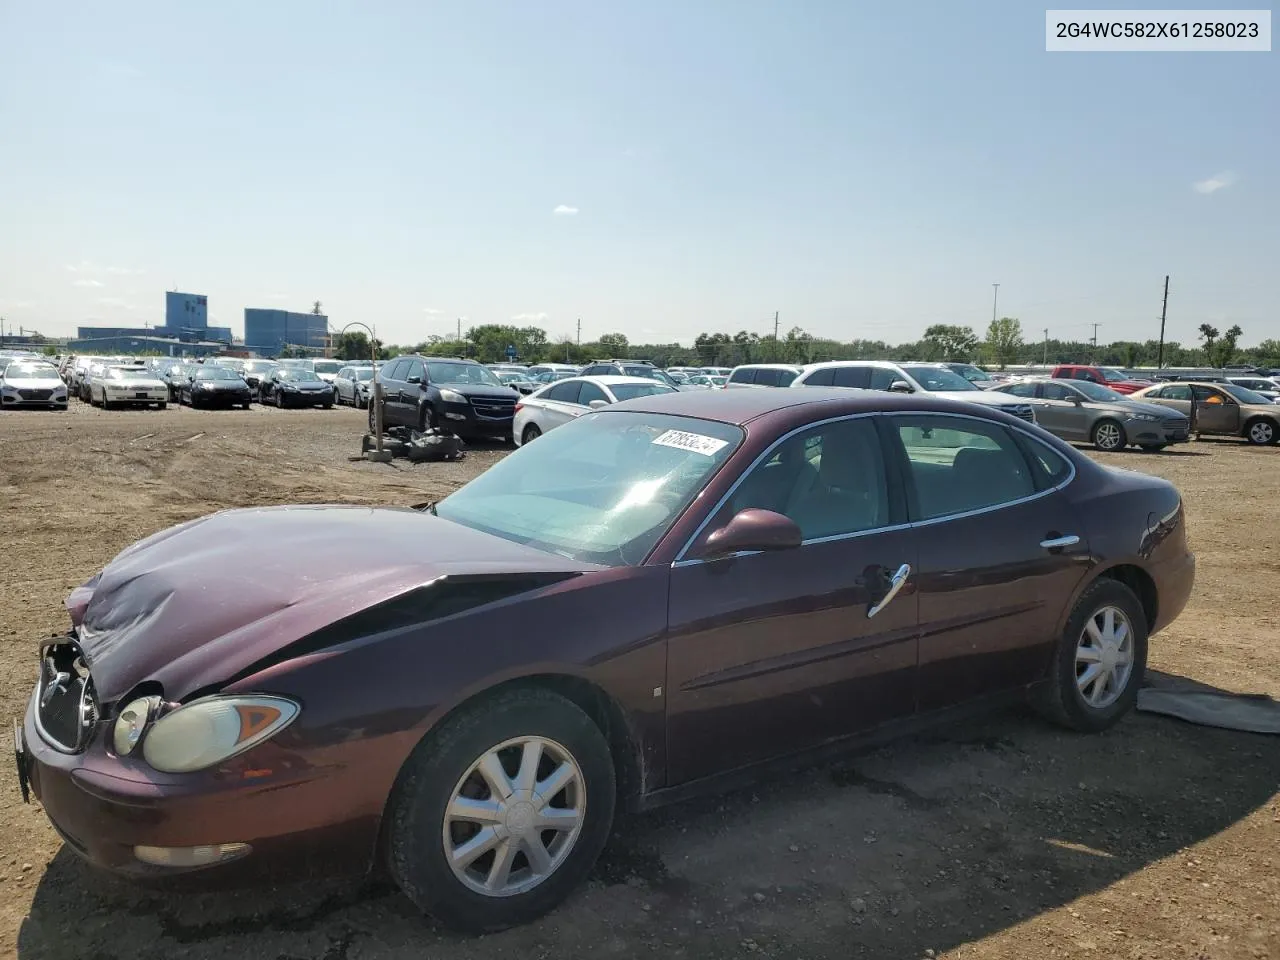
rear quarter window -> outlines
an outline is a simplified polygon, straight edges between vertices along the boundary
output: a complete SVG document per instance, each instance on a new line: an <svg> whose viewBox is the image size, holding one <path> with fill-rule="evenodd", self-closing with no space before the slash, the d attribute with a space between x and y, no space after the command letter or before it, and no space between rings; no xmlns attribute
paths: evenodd
<svg viewBox="0 0 1280 960"><path fill-rule="evenodd" d="M730 377L729 382L739 384L747 384L755 382L755 377L756 371L753 369L736 369Z"/></svg>

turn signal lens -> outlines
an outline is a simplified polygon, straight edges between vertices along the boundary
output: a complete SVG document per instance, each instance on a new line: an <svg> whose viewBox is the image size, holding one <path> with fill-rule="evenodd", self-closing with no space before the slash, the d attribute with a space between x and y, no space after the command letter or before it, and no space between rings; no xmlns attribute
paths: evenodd
<svg viewBox="0 0 1280 960"><path fill-rule="evenodd" d="M151 766L160 771L170 773L191 772L208 768L246 751L287 727L300 714L300 706L291 700L272 696L214 696L195 701L165 715L155 722L143 743L144 757Z"/></svg>

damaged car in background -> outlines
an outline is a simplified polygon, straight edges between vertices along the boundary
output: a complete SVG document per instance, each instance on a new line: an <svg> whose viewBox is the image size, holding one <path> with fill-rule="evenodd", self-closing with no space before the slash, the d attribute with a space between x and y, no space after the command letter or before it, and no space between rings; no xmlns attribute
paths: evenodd
<svg viewBox="0 0 1280 960"><path fill-rule="evenodd" d="M441 501L419 507L299 506L229 510L167 529L130 546L67 597L70 630L39 644L35 686L15 735L19 786L37 798L71 850L116 873L163 878L179 873L387 872L417 907L460 929L486 932L529 921L556 907L586 876L606 843L617 808L643 809L749 777L777 761L816 757L953 717L955 707L1029 699L1049 718L1077 732L1104 731L1132 710L1144 671L1148 638L1180 615L1195 579L1180 495L1168 481L1102 466L1031 424L988 407L889 392L815 389L669 392L592 409L504 459Z"/></svg>

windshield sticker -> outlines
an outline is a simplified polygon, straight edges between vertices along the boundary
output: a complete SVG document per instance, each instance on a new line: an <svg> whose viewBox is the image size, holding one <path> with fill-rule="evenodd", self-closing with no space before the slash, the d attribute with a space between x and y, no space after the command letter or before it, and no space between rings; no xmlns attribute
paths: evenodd
<svg viewBox="0 0 1280 960"><path fill-rule="evenodd" d="M728 445L728 441L708 436L674 430L668 430L652 440L652 444L670 447L697 453L706 456L712 456Z"/></svg>

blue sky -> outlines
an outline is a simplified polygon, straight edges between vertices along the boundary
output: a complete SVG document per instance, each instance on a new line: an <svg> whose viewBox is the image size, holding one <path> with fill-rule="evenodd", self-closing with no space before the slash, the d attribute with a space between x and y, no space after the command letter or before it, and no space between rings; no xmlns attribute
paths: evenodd
<svg viewBox="0 0 1280 960"><path fill-rule="evenodd" d="M160 323L165 288L208 294L215 321L241 332L244 306L305 308L319 298L336 323L362 319L392 343L449 333L456 322L535 322L554 336L622 331L634 341L688 341L701 330L771 330L773 313L820 336L912 339L933 321L986 326L994 282L1000 282L1000 313L1020 317L1028 336L1088 337L1097 321L1099 340L1156 337L1163 275L1172 273L1169 338L1191 341L1200 322L1242 325L1246 344L1280 333L1275 277L1280 260L1280 54L1046 54L1043 5L730 0L427 2L25 2L0 0L0 316L48 334L72 332L77 323Z"/></svg>

